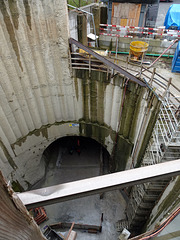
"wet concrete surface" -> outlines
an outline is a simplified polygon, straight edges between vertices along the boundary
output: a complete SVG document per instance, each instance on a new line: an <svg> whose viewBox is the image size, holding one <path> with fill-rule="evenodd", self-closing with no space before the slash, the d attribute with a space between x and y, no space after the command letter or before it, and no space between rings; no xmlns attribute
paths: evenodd
<svg viewBox="0 0 180 240"><path fill-rule="evenodd" d="M100 195L95 195L78 199L56 204L47 206L45 208L49 219L39 226L43 229L44 225L53 224L59 222L71 222L94 225L101 225L101 217L103 212L102 232L95 234L88 233L87 231L83 231L77 230L77 240L85 239L88 240L92 239L96 240L117 239L120 233L116 232L116 222L121 219L125 218L124 210L126 204L124 199L119 191L115 191L111 192L103 193L103 197L104 198L100 199ZM79 155L75 148L72 156L66 148L61 160L61 166L57 168L57 161L59 148L57 144L52 152L51 158L48 165L45 178L34 186L33 189L38 188L45 187L67 182L74 181L81 179L92 177L100 175L100 145L94 142L88 141L81 150L81 154ZM107 156L105 153L105 159Z"/></svg>

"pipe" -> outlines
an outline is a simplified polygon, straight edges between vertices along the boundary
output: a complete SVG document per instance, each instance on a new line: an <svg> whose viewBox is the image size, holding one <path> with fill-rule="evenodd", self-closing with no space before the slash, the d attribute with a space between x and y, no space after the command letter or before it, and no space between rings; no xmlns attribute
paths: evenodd
<svg viewBox="0 0 180 240"><path fill-rule="evenodd" d="M158 54L146 53L146 56L152 56L157 57L161 55L162 54ZM168 55L162 55L162 57L168 57L173 58L174 56L175 55L170 55L166 54ZM128 55L130 53L128 52L117 52L118 54L124 54ZM117 51L111 51L111 53L117 53L115 52Z"/></svg>
<svg viewBox="0 0 180 240"><path fill-rule="evenodd" d="M152 56L157 57L161 55L159 54L152 54L148 53L150 54L146 53L147 56ZM162 55L162 57L169 57L173 58L175 56L173 55Z"/></svg>
<svg viewBox="0 0 180 240"><path fill-rule="evenodd" d="M180 207L178 208L164 221L157 230L156 230L151 234L148 236L146 236L142 238L139 239L141 240L147 240L152 238L158 235L171 221L172 223L172 221L180 212Z"/></svg>
<svg viewBox="0 0 180 240"><path fill-rule="evenodd" d="M92 18L93 25L95 37L96 44L97 48L98 46L97 38L96 35L97 37L96 32L94 20L94 15L93 14L79 8L73 6L69 4L66 5L77 10L85 13L90 15Z"/></svg>
<svg viewBox="0 0 180 240"><path fill-rule="evenodd" d="M96 46L98 47L97 37L96 36L96 32L94 20L94 16L95 15L91 14L93 23L94 32L95 36Z"/></svg>
<svg viewBox="0 0 180 240"><path fill-rule="evenodd" d="M152 67L164 54L166 52L179 40L177 39L175 39L171 45L166 49L164 50L162 54L159 54L161 55L157 58L156 58L154 62L150 64L147 68L144 68L141 72L141 73L144 72ZM136 77L139 73L135 75Z"/></svg>
<svg viewBox="0 0 180 240"><path fill-rule="evenodd" d="M179 39L175 39L171 45L166 49L165 49L161 55L149 66L146 68L148 69L152 67L162 56L162 55L170 49L178 40ZM146 70L141 71L143 72Z"/></svg>

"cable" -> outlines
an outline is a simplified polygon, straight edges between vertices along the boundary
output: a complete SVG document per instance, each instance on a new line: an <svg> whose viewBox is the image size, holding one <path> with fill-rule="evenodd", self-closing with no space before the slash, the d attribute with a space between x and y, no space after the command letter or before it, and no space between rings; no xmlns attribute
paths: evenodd
<svg viewBox="0 0 180 240"><path fill-rule="evenodd" d="M154 231L151 235L138 239L141 240L145 240L150 239L150 238L155 236L161 232L176 216L180 213L180 207L176 209L165 221L161 224L159 228L155 230L155 233Z"/></svg>

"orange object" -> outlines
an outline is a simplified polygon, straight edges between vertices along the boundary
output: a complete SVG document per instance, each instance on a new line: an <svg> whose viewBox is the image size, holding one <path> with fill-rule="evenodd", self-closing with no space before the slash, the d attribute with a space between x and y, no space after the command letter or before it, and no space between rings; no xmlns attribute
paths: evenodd
<svg viewBox="0 0 180 240"><path fill-rule="evenodd" d="M38 225L42 223L43 222L48 219L47 216L45 209L43 207L39 207L39 208L32 209L29 211L30 213L31 214Z"/></svg>

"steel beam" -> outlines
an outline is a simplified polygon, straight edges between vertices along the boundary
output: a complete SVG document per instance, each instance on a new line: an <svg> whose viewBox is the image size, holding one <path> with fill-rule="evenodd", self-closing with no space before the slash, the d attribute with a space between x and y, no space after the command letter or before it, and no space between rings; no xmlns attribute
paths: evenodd
<svg viewBox="0 0 180 240"><path fill-rule="evenodd" d="M82 49L90 54L102 62L106 65L109 65L107 66L111 67L129 79L129 80L139 84L140 86L145 87L146 85L147 84L140 80L139 79L122 68L110 61L106 58L100 55L89 48L85 46L79 42L72 38L70 38L69 41L70 44L74 44L78 47Z"/></svg>
<svg viewBox="0 0 180 240"><path fill-rule="evenodd" d="M119 189L130 186L142 183L148 182L166 177L176 176L180 174L180 159L176 160L158 164L119 172L101 176L86 179L53 186L39 189L17 194L23 203L28 209L36 207L43 206L56 203L70 200L96 194L102 193L108 191Z"/></svg>

